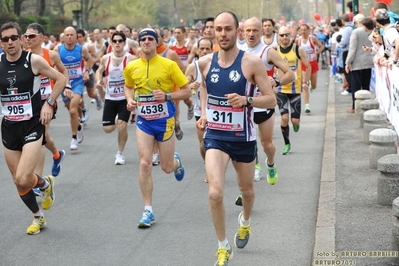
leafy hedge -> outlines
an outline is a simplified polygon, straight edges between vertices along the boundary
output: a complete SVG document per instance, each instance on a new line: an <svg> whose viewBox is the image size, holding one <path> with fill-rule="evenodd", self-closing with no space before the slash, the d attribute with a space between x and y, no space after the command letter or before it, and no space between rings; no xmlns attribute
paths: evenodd
<svg viewBox="0 0 399 266"><path fill-rule="evenodd" d="M14 21L18 23L21 27L23 33L25 31L28 25L35 22L41 24L44 28L46 32L51 34L54 33L60 34L67 26L73 25L71 19L63 16L50 16L52 17L44 16L35 16L30 14L26 15L17 16L14 14L7 12L0 12L0 25L7 22Z"/></svg>

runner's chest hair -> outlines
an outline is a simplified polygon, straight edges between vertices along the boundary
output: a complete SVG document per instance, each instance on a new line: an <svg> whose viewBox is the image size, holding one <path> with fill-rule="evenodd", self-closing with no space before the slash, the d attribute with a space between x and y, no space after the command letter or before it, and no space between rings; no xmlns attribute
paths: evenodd
<svg viewBox="0 0 399 266"><path fill-rule="evenodd" d="M119 57L113 54L111 56L111 62L113 66L119 66L121 63L124 57L124 55Z"/></svg>

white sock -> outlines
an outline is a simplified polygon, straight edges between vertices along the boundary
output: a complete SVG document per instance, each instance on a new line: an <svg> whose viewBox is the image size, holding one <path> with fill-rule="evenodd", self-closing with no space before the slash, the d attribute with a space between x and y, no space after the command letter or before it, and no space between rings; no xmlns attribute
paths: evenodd
<svg viewBox="0 0 399 266"><path fill-rule="evenodd" d="M250 225L250 218L247 220L245 220L243 214L241 217L241 221L242 225L246 226Z"/></svg>
<svg viewBox="0 0 399 266"><path fill-rule="evenodd" d="M144 206L146 207L143 209L148 210L151 212L154 210L152 210L152 206Z"/></svg>
<svg viewBox="0 0 399 266"><path fill-rule="evenodd" d="M49 183L45 178L45 183L40 189L40 190L44 190L48 188L49 184Z"/></svg>
<svg viewBox="0 0 399 266"><path fill-rule="evenodd" d="M43 216L43 212L39 209L40 210L36 213L34 213L35 218L36 217L41 216Z"/></svg>
<svg viewBox="0 0 399 266"><path fill-rule="evenodd" d="M224 247L222 248L227 248L228 247L228 243L227 238L226 239L222 241L218 241L219 245L219 248Z"/></svg>

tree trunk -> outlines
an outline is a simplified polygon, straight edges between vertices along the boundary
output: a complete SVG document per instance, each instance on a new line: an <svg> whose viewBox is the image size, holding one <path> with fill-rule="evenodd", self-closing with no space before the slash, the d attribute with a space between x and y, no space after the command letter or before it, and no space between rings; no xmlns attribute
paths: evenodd
<svg viewBox="0 0 399 266"><path fill-rule="evenodd" d="M22 15L21 14L21 7L24 0L14 0L14 13L18 16Z"/></svg>
<svg viewBox="0 0 399 266"><path fill-rule="evenodd" d="M37 0L37 15L39 16L43 16L44 14L44 13L46 6L45 0Z"/></svg>

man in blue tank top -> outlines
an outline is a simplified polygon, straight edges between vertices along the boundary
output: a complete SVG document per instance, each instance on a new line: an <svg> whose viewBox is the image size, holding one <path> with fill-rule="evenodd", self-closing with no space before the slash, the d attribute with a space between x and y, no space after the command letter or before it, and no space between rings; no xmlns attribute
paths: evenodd
<svg viewBox="0 0 399 266"><path fill-rule="evenodd" d="M89 54L87 49L77 44L77 35L76 30L72 27L68 27L64 29L65 43L55 48L55 51L59 52L62 63L64 64L68 71L70 80L70 85L72 86L73 96L69 98L62 94L62 98L70 114L72 137L70 146L70 150L77 150L79 145L83 140L83 124L79 122L81 111L79 105L80 101L83 96L84 88L84 83L89 80L89 72L92 68L94 62ZM82 64L85 60L84 68Z"/></svg>
<svg viewBox="0 0 399 266"><path fill-rule="evenodd" d="M276 104L276 98L266 73L266 68L259 57L240 50L236 45L238 22L236 15L230 12L222 12L214 20L216 38L220 46L219 51L199 59L198 64L204 79L204 85L201 89L201 116L197 123L197 128L204 130L204 147L206 151L205 163L209 184L210 209L216 233L219 241L218 258L215 265L227 265L232 255L232 249L226 238L225 211L223 200L225 175L228 162L231 158L237 175L238 184L242 193L243 211L239 216L239 228L234 238L236 248L244 248L248 242L250 233L250 218L254 200L253 176L254 176L256 148L257 150L255 125L253 119L253 108L274 108ZM257 97L253 97L255 91L256 83L262 95Z"/></svg>

